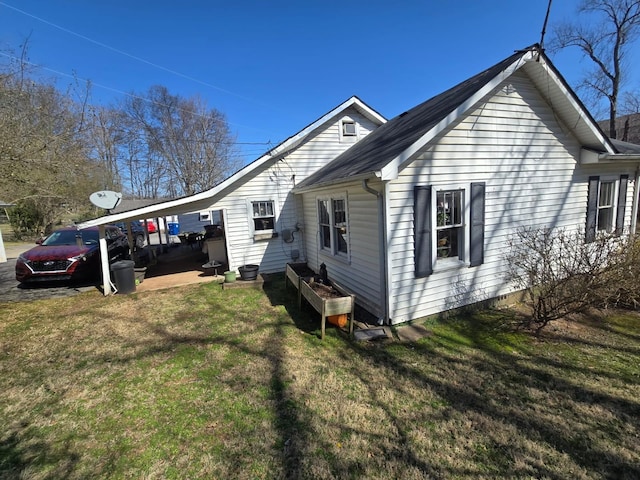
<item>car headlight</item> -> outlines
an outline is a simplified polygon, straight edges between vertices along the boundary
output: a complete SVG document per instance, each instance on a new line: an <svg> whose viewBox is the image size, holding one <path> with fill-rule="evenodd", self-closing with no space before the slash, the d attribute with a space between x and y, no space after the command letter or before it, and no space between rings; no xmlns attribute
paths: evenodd
<svg viewBox="0 0 640 480"><path fill-rule="evenodd" d="M86 255L82 254L81 255L77 255L72 257L70 257L67 259L74 262L77 261L86 261L87 259Z"/></svg>

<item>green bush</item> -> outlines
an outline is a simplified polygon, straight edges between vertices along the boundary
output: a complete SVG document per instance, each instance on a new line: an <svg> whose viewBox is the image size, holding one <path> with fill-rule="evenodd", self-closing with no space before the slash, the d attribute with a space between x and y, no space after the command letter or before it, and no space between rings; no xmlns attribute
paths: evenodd
<svg viewBox="0 0 640 480"><path fill-rule="evenodd" d="M40 235L44 230L44 215L34 201L30 199L25 199L17 202L10 212L10 224L13 230L14 236L16 240L21 240L27 238L34 238Z"/></svg>

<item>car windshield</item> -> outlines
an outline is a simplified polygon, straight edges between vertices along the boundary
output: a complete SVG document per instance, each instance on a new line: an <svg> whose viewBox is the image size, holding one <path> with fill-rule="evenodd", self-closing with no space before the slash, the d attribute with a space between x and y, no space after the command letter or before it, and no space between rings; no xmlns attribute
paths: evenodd
<svg viewBox="0 0 640 480"><path fill-rule="evenodd" d="M82 243L87 245L98 244L99 239L99 235L98 231L89 231L85 230L81 231L69 230L60 230L52 233L41 245L48 246L76 245L78 236L82 237Z"/></svg>

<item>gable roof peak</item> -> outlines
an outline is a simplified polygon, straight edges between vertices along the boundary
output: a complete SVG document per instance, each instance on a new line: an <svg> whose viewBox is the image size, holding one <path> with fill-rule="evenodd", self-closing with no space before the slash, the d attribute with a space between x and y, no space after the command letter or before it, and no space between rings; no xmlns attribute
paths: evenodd
<svg viewBox="0 0 640 480"><path fill-rule="evenodd" d="M523 69L534 85L546 96L553 89L553 94L544 98L566 114L565 121L580 134L576 136L586 144L611 152L613 148L575 94L549 60L540 44L536 43L514 52L510 56L447 90L400 114L375 130L331 162L307 178L296 187L296 191L355 178L376 176L384 180L390 180L396 177L401 166L436 136L468 112L475 105L517 71Z"/></svg>

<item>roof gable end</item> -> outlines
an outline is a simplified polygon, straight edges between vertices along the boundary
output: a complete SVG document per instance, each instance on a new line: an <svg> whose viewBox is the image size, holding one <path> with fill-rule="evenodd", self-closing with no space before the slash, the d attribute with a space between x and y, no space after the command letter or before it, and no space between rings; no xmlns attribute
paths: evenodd
<svg viewBox="0 0 640 480"><path fill-rule="evenodd" d="M545 95L548 102L562 102L564 113L569 112L564 121L575 130L579 129L578 136L584 143L601 150L613 152L614 148L566 82L537 45L533 45L515 53L491 67L392 119L374 131L358 143L340 155L333 161L299 184L295 191L301 191L323 185L361 178L369 178L375 175L383 180L390 180L397 177L399 169L436 136L467 113L470 109L519 69L523 69L532 80L533 84L544 94L543 87L553 91L553 97Z"/></svg>

